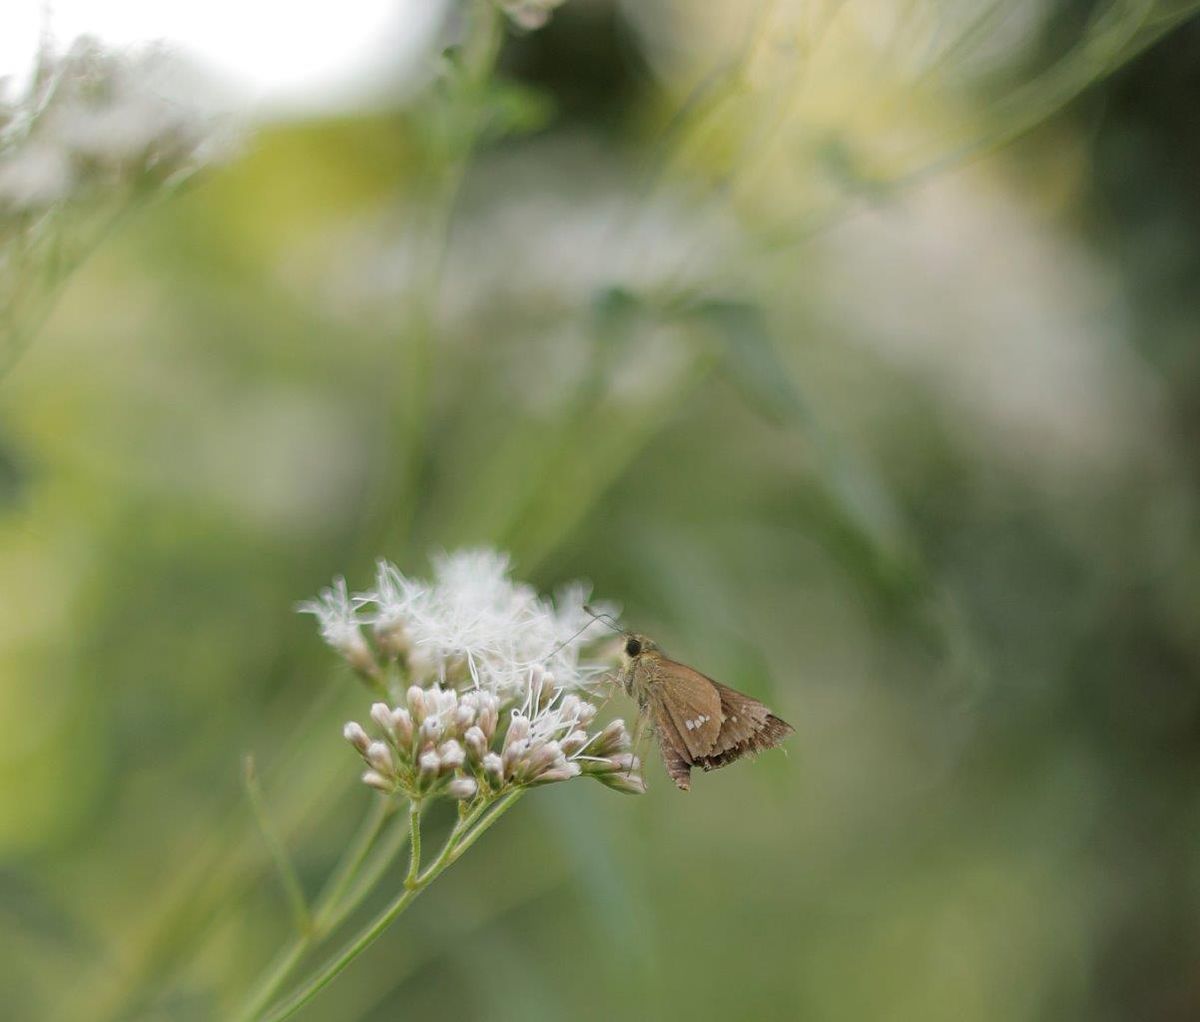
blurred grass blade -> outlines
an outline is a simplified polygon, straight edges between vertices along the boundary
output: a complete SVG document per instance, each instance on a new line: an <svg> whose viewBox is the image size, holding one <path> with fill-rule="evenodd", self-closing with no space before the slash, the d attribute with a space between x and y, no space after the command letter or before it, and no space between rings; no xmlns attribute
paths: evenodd
<svg viewBox="0 0 1200 1022"><path fill-rule="evenodd" d="M718 340L724 366L733 380L743 391L753 405L777 423L793 422L804 414L804 404L799 390L791 380L791 375L781 361L771 341L764 314L757 306L749 302L719 299L708 299L690 307L685 314L708 330Z"/></svg>
<svg viewBox="0 0 1200 1022"><path fill-rule="evenodd" d="M252 754L244 758L244 784L256 823L270 853L277 871L298 931L303 935L311 929L312 917L294 866L279 835L266 810L265 803Z"/></svg>

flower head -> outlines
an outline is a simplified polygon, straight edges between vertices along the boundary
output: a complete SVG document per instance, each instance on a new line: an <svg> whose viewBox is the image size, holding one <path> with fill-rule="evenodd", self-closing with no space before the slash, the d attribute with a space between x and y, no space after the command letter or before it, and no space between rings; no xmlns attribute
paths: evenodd
<svg viewBox="0 0 1200 1022"><path fill-rule="evenodd" d="M583 585L568 586L552 601L512 579L509 558L491 549L473 549L436 557L430 580L412 579L384 560L378 563L375 588L351 597L342 578L298 609L317 616L323 639L363 675L388 688L389 700L374 703L370 711L371 731L355 721L346 725L343 733L365 762L363 782L382 791L417 798L436 795L465 800L493 797L506 790L590 776L619 791L640 792L644 787L623 721L596 727L597 707L587 698L586 687L605 668L584 658L590 627L597 619L583 604L589 592Z"/></svg>
<svg viewBox="0 0 1200 1022"><path fill-rule="evenodd" d="M619 791L638 793L644 790L638 758L629 754L629 737L623 721L617 720L598 730L589 729L597 711L591 703L556 687L548 674L541 674L532 684L521 705L504 704L497 695L483 690L457 691L436 686L426 689L414 685L399 705L376 702L369 713L378 737L373 739L357 721L345 724L344 736L364 760L363 782L388 794L403 793L414 799L438 795L464 800L497 795L512 788L538 786L588 775Z"/></svg>
<svg viewBox="0 0 1200 1022"><path fill-rule="evenodd" d="M369 625L379 659L399 666L412 679L424 685L468 686L508 695L524 692L531 669L540 665L554 671L563 687L583 687L604 667L579 660L594 619L583 609L588 590L578 585L564 589L555 600L544 599L532 587L513 581L508 557L491 549L470 549L434 557L431 580L411 579L388 561L378 563L375 588L355 595L352 606L339 602L334 609L334 621ZM323 617L323 633L330 644L347 655L326 631Z"/></svg>
<svg viewBox="0 0 1200 1022"><path fill-rule="evenodd" d="M317 617L323 639L343 656L354 669L365 676L376 677L379 673L379 666L373 653L365 640L355 606L349 595L344 577L335 579L333 585L322 590L317 599L303 602L297 605L297 610L302 613L311 613Z"/></svg>

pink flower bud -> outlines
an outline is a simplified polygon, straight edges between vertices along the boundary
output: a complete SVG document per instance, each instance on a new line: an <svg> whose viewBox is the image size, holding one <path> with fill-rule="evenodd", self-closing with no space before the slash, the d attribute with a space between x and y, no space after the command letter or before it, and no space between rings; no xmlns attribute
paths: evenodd
<svg viewBox="0 0 1200 1022"><path fill-rule="evenodd" d="M461 800L467 800L472 798L478 793L478 784L473 778L465 777L459 777L451 781L446 788L447 795L451 798Z"/></svg>
<svg viewBox="0 0 1200 1022"><path fill-rule="evenodd" d="M403 748L411 747L413 732L413 721L408 709L398 708L391 712L391 730L395 737L398 744Z"/></svg>
<svg viewBox="0 0 1200 1022"><path fill-rule="evenodd" d="M343 736L351 745L355 747L360 754L365 755L370 743L370 738L359 724L355 722L348 722L344 727L343 732Z"/></svg>
<svg viewBox="0 0 1200 1022"><path fill-rule="evenodd" d="M369 744L364 755L368 763L377 771L386 776L394 775L395 767L391 751L387 745L382 742L376 741Z"/></svg>
<svg viewBox="0 0 1200 1022"><path fill-rule="evenodd" d="M390 793L393 789L393 782L379 773L373 770L368 770L362 776L362 781L369 786L385 793Z"/></svg>
<svg viewBox="0 0 1200 1022"><path fill-rule="evenodd" d="M420 686L414 685L407 690L407 701L409 710L415 724L420 725L425 719L427 711L426 706L425 692Z"/></svg>

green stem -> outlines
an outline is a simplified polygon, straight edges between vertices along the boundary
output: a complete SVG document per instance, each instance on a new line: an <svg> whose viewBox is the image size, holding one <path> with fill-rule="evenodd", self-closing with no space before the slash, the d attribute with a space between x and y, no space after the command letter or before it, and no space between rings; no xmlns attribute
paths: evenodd
<svg viewBox="0 0 1200 1022"><path fill-rule="evenodd" d="M409 812L410 832L410 860L409 869L405 881L405 887L410 889L416 886L421 860L421 832L420 823L421 801L415 799L410 802Z"/></svg>
<svg viewBox="0 0 1200 1022"><path fill-rule="evenodd" d="M454 828L437 858L414 882L414 886L406 888L348 944L277 1008L262 1017L261 1022L280 1022L291 1017L309 1003L364 951L374 943L424 889L430 885L514 805L525 792L519 788L494 803L486 803L466 819L478 819L478 824L472 827L464 821Z"/></svg>
<svg viewBox="0 0 1200 1022"><path fill-rule="evenodd" d="M359 830L335 868L314 907L309 928L296 936L276 956L255 985L251 995L235 1016L238 1022L249 1022L262 1012L309 950L327 934L334 930L361 901L373 885L360 884L348 899L343 897L387 823L395 813L395 802L380 798L374 801ZM383 858L382 864L376 863L370 873L376 881L404 844L398 841Z"/></svg>
<svg viewBox="0 0 1200 1022"><path fill-rule="evenodd" d="M398 466L388 466L372 509L385 523L382 546L410 541L421 485L435 365L438 307L450 243L450 232L462 187L474 153L486 125L486 93L504 41L503 16L493 0L476 0L472 14L475 22L462 50L463 90L456 101L466 106L467 126L452 139L443 163L437 167L428 233L431 245L419 289L421 298L414 311L405 384L408 389L395 424L396 433L388 455L400 458Z"/></svg>
<svg viewBox="0 0 1200 1022"><path fill-rule="evenodd" d="M336 908L347 888L357 873L386 824L395 812L395 804L391 799L376 797L358 832L331 875L314 908L314 931L321 931L327 929Z"/></svg>

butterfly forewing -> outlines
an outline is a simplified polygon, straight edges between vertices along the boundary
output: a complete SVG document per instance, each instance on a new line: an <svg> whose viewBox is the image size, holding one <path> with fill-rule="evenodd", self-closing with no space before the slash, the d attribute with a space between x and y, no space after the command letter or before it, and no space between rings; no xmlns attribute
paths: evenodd
<svg viewBox="0 0 1200 1022"><path fill-rule="evenodd" d="M714 682L721 700L724 723L708 756L715 756L742 746L764 727L770 712L765 705L735 690Z"/></svg>
<svg viewBox="0 0 1200 1022"><path fill-rule="evenodd" d="M680 789L685 791L690 789L690 778L691 762L682 739L679 735L665 702L660 699L652 702L650 709L658 739L658 743L667 773Z"/></svg>
<svg viewBox="0 0 1200 1022"><path fill-rule="evenodd" d="M664 657L659 657L658 683L651 688L651 700L663 703L687 752L689 761L696 761L712 752L724 722L720 695L714 682L693 669Z"/></svg>
<svg viewBox="0 0 1200 1022"><path fill-rule="evenodd" d="M770 712L765 705L742 693L714 682L720 695L726 721L711 752L695 763L708 771L735 761L745 755L757 753L776 746L795 731L793 727Z"/></svg>

